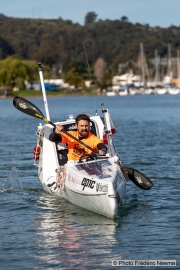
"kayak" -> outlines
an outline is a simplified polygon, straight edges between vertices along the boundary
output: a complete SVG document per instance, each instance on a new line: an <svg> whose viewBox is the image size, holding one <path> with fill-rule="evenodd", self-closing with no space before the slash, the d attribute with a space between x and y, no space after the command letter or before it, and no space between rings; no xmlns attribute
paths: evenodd
<svg viewBox="0 0 180 270"><path fill-rule="evenodd" d="M53 131L53 126L49 124L44 125L40 124L37 128L37 144L34 151L34 157L35 163L38 169L38 175L44 190L56 196L62 197L74 204L78 206L105 216L110 218L114 218L117 216L120 205L124 203L124 199L126 187L126 180L118 164L119 158L115 151L112 141L107 139L111 134L106 135L105 130L105 126L101 117L97 115L94 116L89 114L90 120L91 132L98 136L107 143L108 151L106 156L99 156L95 154L85 156L80 158L80 160L76 161L71 160L61 166L61 150L59 150L57 143L49 141L49 136ZM75 128L75 119L71 116L65 121L56 122L55 125L59 124L63 125L66 132ZM109 114L106 117L106 121L108 120Z"/></svg>

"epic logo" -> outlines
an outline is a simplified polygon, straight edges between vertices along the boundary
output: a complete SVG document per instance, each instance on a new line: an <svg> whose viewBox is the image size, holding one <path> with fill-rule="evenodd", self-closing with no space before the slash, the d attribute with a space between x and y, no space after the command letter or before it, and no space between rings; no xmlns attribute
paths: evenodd
<svg viewBox="0 0 180 270"><path fill-rule="evenodd" d="M89 188L93 189L96 182L92 180L85 178L83 178L83 180L81 184L82 186L83 184L83 189L84 191L85 187L89 187Z"/></svg>

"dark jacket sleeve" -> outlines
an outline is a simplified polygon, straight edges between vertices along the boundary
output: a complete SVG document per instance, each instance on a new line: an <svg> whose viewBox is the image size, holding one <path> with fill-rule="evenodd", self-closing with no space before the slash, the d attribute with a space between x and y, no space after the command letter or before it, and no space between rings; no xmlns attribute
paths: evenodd
<svg viewBox="0 0 180 270"><path fill-rule="evenodd" d="M60 134L57 134L53 131L54 132L49 135L49 140L53 142L61 142L62 140L62 138Z"/></svg>
<svg viewBox="0 0 180 270"><path fill-rule="evenodd" d="M107 148L105 144L103 143L99 143L97 146L98 150L103 150L101 151L107 152Z"/></svg>

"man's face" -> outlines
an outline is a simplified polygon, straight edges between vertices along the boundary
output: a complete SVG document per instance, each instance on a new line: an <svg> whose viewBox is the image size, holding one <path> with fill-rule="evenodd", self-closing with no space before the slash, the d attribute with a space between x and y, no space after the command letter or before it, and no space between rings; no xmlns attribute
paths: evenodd
<svg viewBox="0 0 180 270"><path fill-rule="evenodd" d="M77 129L80 137L84 137L84 138L88 136L90 130L90 126L88 121L86 120L80 120L77 125Z"/></svg>

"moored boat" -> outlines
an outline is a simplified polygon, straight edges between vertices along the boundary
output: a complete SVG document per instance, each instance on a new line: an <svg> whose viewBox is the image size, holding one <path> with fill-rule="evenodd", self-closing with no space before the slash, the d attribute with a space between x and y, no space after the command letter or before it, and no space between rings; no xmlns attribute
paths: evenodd
<svg viewBox="0 0 180 270"><path fill-rule="evenodd" d="M155 93L161 95L167 94L167 89L164 87L156 87L155 89Z"/></svg>
<svg viewBox="0 0 180 270"><path fill-rule="evenodd" d="M120 89L119 91L119 95L122 96L127 96L128 94L128 89L124 88L125 89Z"/></svg>
<svg viewBox="0 0 180 270"><path fill-rule="evenodd" d="M114 90L110 88L106 90L106 95L109 96L116 96L117 94L118 93Z"/></svg>
<svg viewBox="0 0 180 270"><path fill-rule="evenodd" d="M167 89L167 93L172 95L176 95L180 94L180 89L176 87L168 87Z"/></svg>

